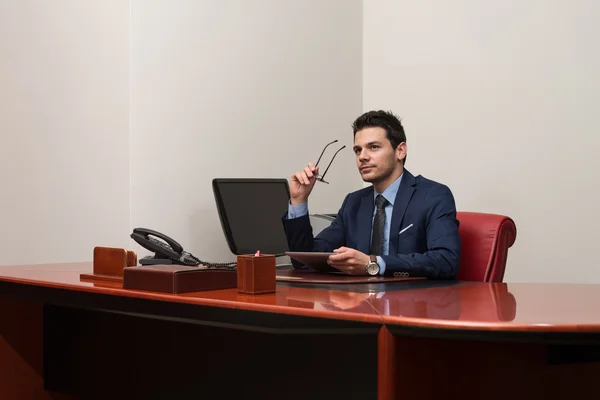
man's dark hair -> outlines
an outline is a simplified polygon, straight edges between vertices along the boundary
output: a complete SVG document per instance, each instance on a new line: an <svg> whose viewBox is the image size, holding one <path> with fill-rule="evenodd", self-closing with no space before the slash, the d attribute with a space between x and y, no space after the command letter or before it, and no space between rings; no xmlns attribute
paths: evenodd
<svg viewBox="0 0 600 400"><path fill-rule="evenodd" d="M357 132L363 129L371 127L380 127L386 130L387 138L390 142L393 148L396 149L401 142L406 142L406 136L402 125L399 118L390 111L377 110L379 111L370 111L365 113L356 119L352 126L355 137ZM406 155L403 164L404 166L406 162Z"/></svg>

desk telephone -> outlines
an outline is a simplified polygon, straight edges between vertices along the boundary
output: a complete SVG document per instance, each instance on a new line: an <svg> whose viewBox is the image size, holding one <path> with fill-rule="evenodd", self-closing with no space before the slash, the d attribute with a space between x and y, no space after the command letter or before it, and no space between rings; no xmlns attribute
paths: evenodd
<svg viewBox="0 0 600 400"><path fill-rule="evenodd" d="M140 265L167 264L177 264L189 266L201 266L217 268L236 268L236 262L220 263L205 262L194 256L190 253L185 251L181 245L171 238L159 232L144 228L135 228L130 236L133 239L144 248L155 253L154 256L147 256L140 259Z"/></svg>

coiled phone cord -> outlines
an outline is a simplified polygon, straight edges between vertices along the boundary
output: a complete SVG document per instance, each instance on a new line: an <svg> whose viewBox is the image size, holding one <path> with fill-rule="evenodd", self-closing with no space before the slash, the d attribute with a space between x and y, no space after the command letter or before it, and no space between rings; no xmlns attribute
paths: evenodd
<svg viewBox="0 0 600 400"><path fill-rule="evenodd" d="M183 251L180 260L182 262L186 265L202 267L214 268L235 269L237 268L237 262L229 262L221 263L209 262L203 261L198 258L194 256L190 253Z"/></svg>

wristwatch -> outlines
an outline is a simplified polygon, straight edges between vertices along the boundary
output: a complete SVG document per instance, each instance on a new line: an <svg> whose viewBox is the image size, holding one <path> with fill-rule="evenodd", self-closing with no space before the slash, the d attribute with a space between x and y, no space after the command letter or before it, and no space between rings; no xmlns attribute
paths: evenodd
<svg viewBox="0 0 600 400"><path fill-rule="evenodd" d="M377 259L375 255L370 255L370 261L367 265L366 267L366 271L368 275L375 276L379 274L380 270L380 268L377 262Z"/></svg>

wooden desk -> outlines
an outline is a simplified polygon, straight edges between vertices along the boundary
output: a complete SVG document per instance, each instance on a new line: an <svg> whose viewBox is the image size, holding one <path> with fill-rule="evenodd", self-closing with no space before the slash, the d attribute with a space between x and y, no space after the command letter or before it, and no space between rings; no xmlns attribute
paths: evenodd
<svg viewBox="0 0 600 400"><path fill-rule="evenodd" d="M261 398L411 398L572 398L597 396L595 377L599 376L600 314L600 285L496 284L421 281L371 285L313 285L279 284L275 294L253 296L238 294L235 289L175 295L125 290L115 283L80 281L79 274L92 271L91 263L0 267L0 398L38 399L89 398L196 398L211 393L222 399L254 394Z"/></svg>

